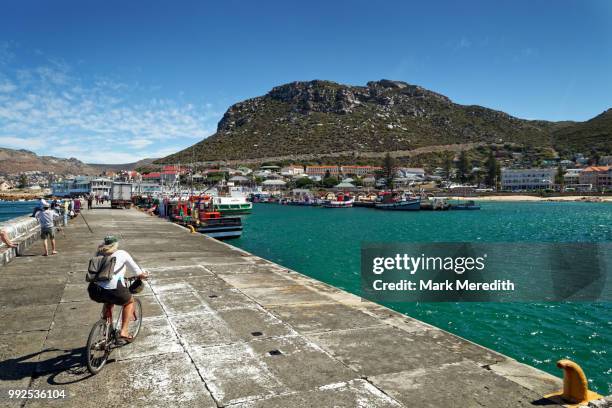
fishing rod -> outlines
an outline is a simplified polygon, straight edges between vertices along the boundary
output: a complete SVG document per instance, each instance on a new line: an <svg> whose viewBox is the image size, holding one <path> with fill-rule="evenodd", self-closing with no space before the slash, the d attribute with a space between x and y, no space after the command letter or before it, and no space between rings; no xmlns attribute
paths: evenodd
<svg viewBox="0 0 612 408"><path fill-rule="evenodd" d="M92 233L93 235L93 231L85 218L82 212L80 210L79 213L83 219L87 226L91 234Z"/></svg>

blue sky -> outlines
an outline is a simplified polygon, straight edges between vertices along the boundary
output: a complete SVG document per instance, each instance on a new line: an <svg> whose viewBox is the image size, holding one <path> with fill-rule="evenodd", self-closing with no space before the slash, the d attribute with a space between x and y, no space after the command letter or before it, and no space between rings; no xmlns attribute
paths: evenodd
<svg viewBox="0 0 612 408"><path fill-rule="evenodd" d="M443 93L458 103L477 104L499 109L522 118L556 120L586 120L612 106L612 1L372 1L163 1L39 1L21 0L0 5L0 147L25 148L43 154L77 158L88 162L117 163L162 156L186 147L213 133L220 118L231 103L263 94L276 85L297 80L325 79L355 85L382 78L401 80Z"/></svg>

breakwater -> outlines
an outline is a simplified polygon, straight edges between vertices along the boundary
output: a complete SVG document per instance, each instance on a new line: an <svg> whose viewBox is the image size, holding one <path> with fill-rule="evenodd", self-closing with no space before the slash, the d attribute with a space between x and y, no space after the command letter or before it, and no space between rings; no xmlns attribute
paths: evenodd
<svg viewBox="0 0 612 408"><path fill-rule="evenodd" d="M358 208L337 210L326 210L317 208L256 204L252 215L244 217L244 237L230 242L250 252L352 293L359 294L361 289L360 270L360 242L499 242L504 243L537 242L612 242L612 206L604 203L530 203L492 202L482 204L482 211L393 213ZM587 372L592 386L604 395L612 393L610 354L612 304L606 303L465 303L388 303L388 307L501 352L525 363L556 375L555 358L567 357L579 362Z"/></svg>
<svg viewBox="0 0 612 408"><path fill-rule="evenodd" d="M79 217L72 222L58 242L59 255L51 257L20 257L1 270L0 303L3 322L1 337L5 345L0 380L10 387L32 389L64 389L69 396L64 406L129 405L135 400L141 405L162 404L211 407L231 406L252 407L352 406L385 407L420 406L442 407L459 406L521 407L543 402L542 396L561 387L560 379L429 325L236 248L134 210L97 209L85 213L93 233ZM88 299L83 273L92 251L106 234L117 234L121 247L129 251L142 266L152 272L152 279L140 296L144 306L143 330L136 342L115 352L116 360L107 366L103 374L90 378L82 364L82 351L90 327L98 317L101 307ZM43 406L46 402L33 400L27 406ZM43 269L47 278L39 280Z"/></svg>
<svg viewBox="0 0 612 408"><path fill-rule="evenodd" d="M0 241L0 266L4 265L32 244L39 239L40 231L40 226L38 222L35 218L28 216L22 216L0 222L0 230L4 231L11 240L13 242L19 246L16 248L7 248L6 244Z"/></svg>

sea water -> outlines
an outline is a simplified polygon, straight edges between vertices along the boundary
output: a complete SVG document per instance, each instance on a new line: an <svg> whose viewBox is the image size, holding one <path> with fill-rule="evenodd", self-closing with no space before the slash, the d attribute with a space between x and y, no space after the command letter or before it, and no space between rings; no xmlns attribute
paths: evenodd
<svg viewBox="0 0 612 408"><path fill-rule="evenodd" d="M331 209L263 204L255 204L252 215L245 216L243 237L229 242L257 255L352 293L360 293L360 242L455 242L464 241L487 242L612 242L612 203L566 203L544 202L528 203L484 202L480 211L412 212L388 212L365 208ZM612 303L394 303L387 306L558 376L563 375L555 366L557 359L568 358L579 363L588 375L591 388L605 395L612 393Z"/></svg>
<svg viewBox="0 0 612 408"><path fill-rule="evenodd" d="M0 201L0 222L24 215L31 214L33 210L36 205L36 201Z"/></svg>

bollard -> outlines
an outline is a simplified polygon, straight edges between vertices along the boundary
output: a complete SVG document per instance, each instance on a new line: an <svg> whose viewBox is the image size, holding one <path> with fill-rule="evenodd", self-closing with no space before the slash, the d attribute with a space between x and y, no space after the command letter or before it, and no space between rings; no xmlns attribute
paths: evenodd
<svg viewBox="0 0 612 408"><path fill-rule="evenodd" d="M577 405L586 404L590 401L602 398L602 396L588 389L588 381L581 367L576 363L570 360L562 359L557 362L557 367L563 370L563 390L558 392L544 396L550 399L555 399L559 398L564 402Z"/></svg>
<svg viewBox="0 0 612 408"><path fill-rule="evenodd" d="M191 225L189 225L187 226L191 233L195 233L196 232L194 227Z"/></svg>

